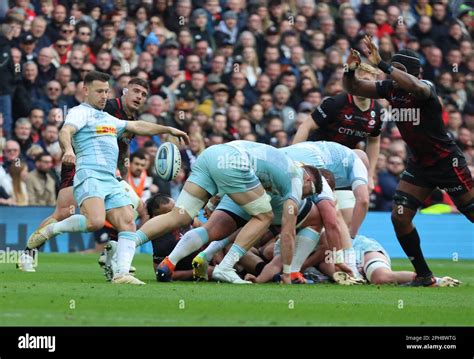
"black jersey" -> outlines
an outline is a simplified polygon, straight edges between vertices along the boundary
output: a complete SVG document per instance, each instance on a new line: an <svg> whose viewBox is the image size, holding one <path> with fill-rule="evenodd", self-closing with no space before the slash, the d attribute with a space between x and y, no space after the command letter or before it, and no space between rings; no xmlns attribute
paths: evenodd
<svg viewBox="0 0 474 359"><path fill-rule="evenodd" d="M392 80L377 81L376 88L379 96L388 100L391 107L390 112L396 123L402 137L409 147L412 156L411 160L421 167L430 167L458 150L457 146L454 141L448 134L442 119L442 106L438 98L433 84L425 80L423 80L429 87L431 92L428 99L419 99L414 95L404 90L395 88Z"/></svg>
<svg viewBox="0 0 474 359"><path fill-rule="evenodd" d="M311 139L337 142L346 146L352 149L360 142L366 140L368 136L375 137L380 135L382 124L382 106L372 99L368 110L362 111L355 105L353 95L344 92L332 97L326 98L316 109L313 113L312 117L318 127Z"/></svg>

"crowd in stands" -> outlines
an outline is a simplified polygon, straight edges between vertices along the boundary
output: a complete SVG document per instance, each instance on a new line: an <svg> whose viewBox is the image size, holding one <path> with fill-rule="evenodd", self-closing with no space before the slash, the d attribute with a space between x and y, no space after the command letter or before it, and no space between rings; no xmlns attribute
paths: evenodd
<svg viewBox="0 0 474 359"><path fill-rule="evenodd" d="M343 91L342 80L345 61L351 48L362 50L362 37L370 34L378 44L383 60L388 61L396 51L406 48L416 51L421 58L424 78L434 83L443 104L443 119L448 130L462 150L474 175L474 88L473 7L470 1L386 0L365 1L309 0L126 0L9 0L0 3L0 205L54 205L58 188L62 154L58 141L58 132L68 110L82 102L83 78L87 72L95 69L112 75L110 98L121 96L128 81L134 77L144 78L150 85L150 95L139 117L143 120L176 127L189 132L190 146L182 147L183 169L175 180L169 183L160 181L153 169L153 159L163 138L139 136L131 142L132 175L138 177L146 170L147 182L146 195L159 191L177 196L197 157L207 146L237 139L262 142L277 147L289 146L298 127L327 96L333 96ZM399 176L405 168L408 152L394 121L385 121L381 137L381 151L378 159L374 190L371 196L371 210L389 211ZM426 205L441 203L454 207L443 191L435 191ZM383 107L388 107L387 101L379 100ZM379 79L385 78L381 71Z"/></svg>

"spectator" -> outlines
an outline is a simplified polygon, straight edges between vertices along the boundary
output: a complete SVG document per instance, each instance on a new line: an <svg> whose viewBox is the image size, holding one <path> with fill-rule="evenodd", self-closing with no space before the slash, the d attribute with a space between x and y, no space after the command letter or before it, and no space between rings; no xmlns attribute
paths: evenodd
<svg viewBox="0 0 474 359"><path fill-rule="evenodd" d="M378 174L378 184L380 191L376 209L379 211L383 211L388 212L392 210L393 194L394 196L399 180L400 174L404 171L405 167L403 159L397 155L390 155L387 160L387 170Z"/></svg>
<svg viewBox="0 0 474 359"><path fill-rule="evenodd" d="M36 169L29 173L26 177L25 181L28 194L28 205L37 206L56 206L56 183L54 178L51 174L50 171L53 165L53 160L50 155L43 153L36 157L35 165Z"/></svg>
<svg viewBox="0 0 474 359"><path fill-rule="evenodd" d="M145 201L149 199L153 193L157 193L158 189L153 183L152 177L148 176L146 169L148 162L148 157L142 149L138 151L133 153L130 158L130 170L128 176L128 181L127 181L141 199Z"/></svg>
<svg viewBox="0 0 474 359"><path fill-rule="evenodd" d="M24 161L18 160L20 161L13 161L10 165L8 173L0 177L0 187L4 189L7 195L11 197L11 204L17 206L24 206L28 205L28 194L26 185L25 180L28 173L28 167Z"/></svg>

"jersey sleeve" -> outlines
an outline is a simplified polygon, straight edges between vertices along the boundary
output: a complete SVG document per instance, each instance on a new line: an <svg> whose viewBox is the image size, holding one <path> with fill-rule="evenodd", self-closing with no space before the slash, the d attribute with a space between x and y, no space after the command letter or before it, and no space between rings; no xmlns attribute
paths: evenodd
<svg viewBox="0 0 474 359"><path fill-rule="evenodd" d="M312 117L315 123L320 127L324 127L330 122L334 120L336 112L336 107L337 105L335 99L332 97L328 97L318 106L312 114Z"/></svg>
<svg viewBox="0 0 474 359"><path fill-rule="evenodd" d="M127 128L127 125L128 121L122 120L119 119L109 114L109 118L111 122L115 125L117 132L117 137L121 137L123 135Z"/></svg>
<svg viewBox="0 0 474 359"><path fill-rule="evenodd" d="M69 125L74 127L78 131L84 127L87 123L87 111L86 111L82 109L78 106L77 106L68 111L64 124L65 125Z"/></svg>
<svg viewBox="0 0 474 359"><path fill-rule="evenodd" d="M367 169L362 161L358 156L357 158L355 158L351 174L350 175L350 180L353 191L358 185L364 184L368 184L368 173Z"/></svg>
<svg viewBox="0 0 474 359"><path fill-rule="evenodd" d="M384 98L388 100L391 92L393 89L393 82L390 80L385 80L381 81L377 81L376 84L376 90L379 96L379 97Z"/></svg>

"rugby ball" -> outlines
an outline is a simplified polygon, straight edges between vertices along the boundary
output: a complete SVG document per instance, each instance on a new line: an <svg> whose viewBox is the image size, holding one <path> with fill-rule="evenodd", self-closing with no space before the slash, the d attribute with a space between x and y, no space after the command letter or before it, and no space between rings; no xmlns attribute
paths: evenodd
<svg viewBox="0 0 474 359"><path fill-rule="evenodd" d="M170 142L166 142L160 146L157 152L155 159L155 168L157 173L160 178L166 181L170 181L174 179L177 175L181 167L181 155L177 146Z"/></svg>

